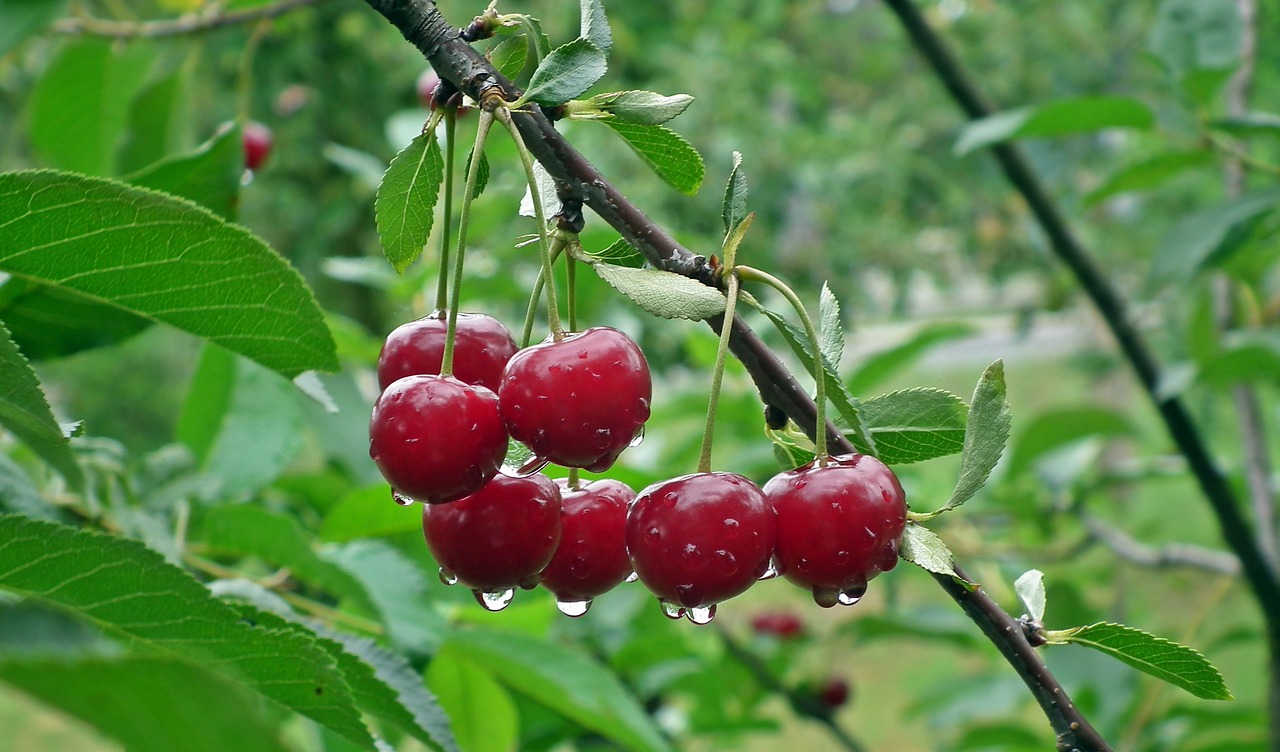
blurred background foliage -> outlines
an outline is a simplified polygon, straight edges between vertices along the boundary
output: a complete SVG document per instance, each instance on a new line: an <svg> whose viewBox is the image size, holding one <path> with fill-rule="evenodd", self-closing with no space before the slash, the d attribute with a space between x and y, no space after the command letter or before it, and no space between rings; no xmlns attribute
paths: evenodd
<svg viewBox="0 0 1280 752"><path fill-rule="evenodd" d="M256 119L274 130L274 152L223 209L292 260L328 312L345 370L322 378L342 411L332 416L258 368L165 327L62 328L11 279L0 285L0 312L35 365L61 419L86 421L78 450L94 479L87 499L73 501L23 447L0 437L0 507L46 517L109 519L116 530L168 552L179 520L203 554L260 578L291 562L209 544L211 524L246 502L341 552L370 539L396 566L353 570L377 578L405 575L417 600L382 619L449 708L448 655L478 678L483 714L453 718L469 749L602 749L603 740L457 651L436 652L459 629L509 631L587 651L612 668L682 749L838 749L824 728L796 714L724 647L721 628L783 684L805 693L836 677L854 688L834 718L869 750L1044 750L1049 731L1016 676L924 574L906 566L877 581L857 608L822 611L787 583L766 582L722 608L712 628L667 621L637 585L602 598L583 620L561 618L544 592L522 593L505 613L483 613L465 593L439 586L415 523L396 516L367 453L366 426L379 341L393 326L430 310L434 254L397 278L381 255L371 209L381 170L427 118L414 90L424 61L384 20L361 3L328 0L260 25L116 43L60 32L32 37L0 57L0 168L57 167L127 177L158 159L195 150L232 120ZM1087 715L1119 749L1200 751L1265 749L1265 658L1257 609L1235 577L1194 567L1140 567L1102 542L1100 528L1155 546L1177 542L1220 548L1215 524L1113 344L986 153L955 153L963 121L886 10L875 0L606 1L616 44L600 91L639 88L697 98L673 126L704 154L709 178L694 198L669 191L605 127L577 121L561 128L631 199L696 253L712 253L720 245L720 193L734 149L743 153L756 220L739 258L787 278L813 306L825 280L841 300L850 337L842 369L861 398L923 384L967 394L989 361L1006 359L1015 438L989 489L937 527L975 578L1015 614L1012 580L1031 566L1047 572L1050 628L1117 619L1199 648L1225 673L1235 704L1206 704L1081 649L1049 649L1047 659ZM1138 99L1155 113L1157 126L1026 141L1025 148L1165 359L1193 376L1180 382L1222 464L1240 484L1241 440L1226 389L1241 377L1259 391L1266 427L1277 422L1275 220L1268 208L1229 228L1239 239L1218 269L1168 279L1152 274L1187 230L1178 220L1224 201L1221 141L1204 124L1225 114L1221 75L1200 87L1172 74L1153 30L1175 2L920 1L994 100L1008 108L1100 94ZM641 342L657 377L648 437L611 474L636 486L694 470L715 338L704 326L649 318L589 274L579 274L581 319L625 329ZM509 144L492 140L493 181L475 208L464 308L486 311L517 327L538 265L534 254L515 245L533 226L517 214L523 181ZM741 368L731 367L721 405L715 465L765 481L777 468L754 391ZM0 733L23 749L110 749L112 744L15 690L0 690ZM1258 111L1277 110L1280 1L1262 0L1252 99ZM916 509L931 509L949 494L958 465L950 459L897 468ZM71 8L122 21L166 18L200 7L199 0L72 1ZM1172 151L1194 153L1187 167L1095 201L1089 197L1124 167ZM577 34L578 4L560 0L509 1L500 10L538 15L556 42ZM1248 190L1275 182L1276 130L1250 130ZM1224 333L1214 321L1210 287L1225 276L1240 313ZM344 750L344 742L294 719L290 742L298 749ZM793 613L804 625L796 637L752 628L753 615ZM360 608L305 577L289 586L346 610ZM111 140L100 160L67 148L89 132ZM589 215L583 244L601 250L617 236ZM479 3L442 0L443 13L459 25L483 9ZM0 608L0 643L25 622ZM475 116L461 118L460 137L468 141ZM233 0L226 9L266 4Z"/></svg>

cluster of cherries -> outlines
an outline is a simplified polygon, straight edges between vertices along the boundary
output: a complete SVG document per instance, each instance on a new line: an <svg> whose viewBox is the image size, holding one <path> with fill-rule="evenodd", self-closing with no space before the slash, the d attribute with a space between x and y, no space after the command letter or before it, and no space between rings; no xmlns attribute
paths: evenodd
<svg viewBox="0 0 1280 752"><path fill-rule="evenodd" d="M823 607L858 602L872 577L895 567L906 516L905 494L893 473L874 457L853 454L831 457L779 474L761 488L743 476L722 472L697 473L653 484L638 494L618 480L553 481L538 471L548 462L598 473L608 469L625 449L638 441L650 412L652 382L645 358L636 343L617 329L599 327L557 336L519 351L506 326L484 314L457 315L452 376L440 375L446 336L446 314L439 311L399 327L389 335L378 361L379 396L370 423L371 455L401 503L424 502L423 532L445 582L464 584L490 611L506 607L517 588L545 587L554 594L561 611L574 617L586 612L593 598L637 577L659 599L665 615L704 624L713 617L717 603L746 591L755 581L779 574L810 591ZM502 467L510 438L527 446L535 458L518 469Z"/></svg>

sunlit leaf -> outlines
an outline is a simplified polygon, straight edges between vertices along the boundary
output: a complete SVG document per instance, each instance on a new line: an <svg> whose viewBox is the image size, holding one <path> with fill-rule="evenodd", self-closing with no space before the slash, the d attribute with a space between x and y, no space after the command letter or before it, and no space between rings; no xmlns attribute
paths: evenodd
<svg viewBox="0 0 1280 752"><path fill-rule="evenodd" d="M902 539L900 554L902 558L932 573L946 575L960 579L954 568L954 556L941 538L923 526L913 523L908 523Z"/></svg>
<svg viewBox="0 0 1280 752"><path fill-rule="evenodd" d="M493 674L481 666L466 659L464 651L454 648L438 651L432 659L424 678L447 713L462 752L506 752L517 747L519 731L519 713L506 689L494 679Z"/></svg>
<svg viewBox="0 0 1280 752"><path fill-rule="evenodd" d="M613 119L602 121L618 134L655 173L676 190L689 195L695 194L701 185L705 172L705 166L699 153L680 135L661 125L640 125Z"/></svg>
<svg viewBox="0 0 1280 752"><path fill-rule="evenodd" d="M1003 361L998 360L986 369L979 381L970 404L961 463L960 478L952 495L937 513L944 512L962 504L969 499L981 488L1000 459L1009 436L1011 422L1010 409L1007 400Z"/></svg>
<svg viewBox="0 0 1280 752"><path fill-rule="evenodd" d="M619 266L602 262L591 265L597 274L609 284L639 306L654 315L671 319L701 320L721 314L725 311L727 301L725 295L716 289L678 274L655 269L645 269Z"/></svg>
<svg viewBox="0 0 1280 752"><path fill-rule="evenodd" d="M1244 230L1259 217L1274 210L1280 202L1280 188L1273 187L1259 190L1191 213L1179 219L1169 230L1158 246L1150 275L1154 281L1163 283L1187 280L1207 267L1221 263L1242 247L1249 234Z"/></svg>
<svg viewBox="0 0 1280 752"><path fill-rule="evenodd" d="M960 453L964 446L968 408L958 396L944 390L931 388L917 388L894 392L861 402L862 413L873 437L881 460L890 465L913 463Z"/></svg>
<svg viewBox="0 0 1280 752"><path fill-rule="evenodd" d="M557 48L544 58L533 74L523 98L547 106L560 105L583 94L603 76L607 69L606 53L589 40L580 38Z"/></svg>
<svg viewBox="0 0 1280 752"><path fill-rule="evenodd" d="M607 55L610 51L612 46L612 36L601 0L580 0L580 37L589 41Z"/></svg>

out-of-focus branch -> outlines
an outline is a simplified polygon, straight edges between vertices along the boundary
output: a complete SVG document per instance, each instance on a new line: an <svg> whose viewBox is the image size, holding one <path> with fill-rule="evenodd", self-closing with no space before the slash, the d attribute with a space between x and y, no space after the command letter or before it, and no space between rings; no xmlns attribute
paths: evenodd
<svg viewBox="0 0 1280 752"><path fill-rule="evenodd" d="M279 0L272 4L240 10L207 14L198 12L174 19L151 21L119 21L88 16L75 17L59 20L52 27L53 32L69 35L86 35L120 39L165 37L193 34L275 18L302 7L318 4L324 0Z"/></svg>
<svg viewBox="0 0 1280 752"><path fill-rule="evenodd" d="M1188 544L1171 543L1156 547L1143 543L1103 520L1086 512L1079 512L1078 517L1092 539L1103 544L1121 559L1145 567L1191 567L1225 575L1238 576L1240 572L1239 560L1231 554Z"/></svg>

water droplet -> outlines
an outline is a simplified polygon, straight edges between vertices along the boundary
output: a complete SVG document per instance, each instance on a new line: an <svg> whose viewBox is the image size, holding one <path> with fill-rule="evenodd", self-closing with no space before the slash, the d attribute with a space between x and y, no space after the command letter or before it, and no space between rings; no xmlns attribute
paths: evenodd
<svg viewBox="0 0 1280 752"><path fill-rule="evenodd" d="M589 352L585 349L577 351L577 357L582 360L586 360L589 356Z"/></svg>
<svg viewBox="0 0 1280 752"><path fill-rule="evenodd" d="M738 570L738 565L734 556L726 550L721 549L715 551L714 556L716 568L724 575L734 575Z"/></svg>
<svg viewBox="0 0 1280 752"><path fill-rule="evenodd" d="M868 586L865 582L860 584L856 584L840 592L837 598L839 605L849 606L853 605L860 601L865 594Z"/></svg>
<svg viewBox="0 0 1280 752"><path fill-rule="evenodd" d="M739 521L733 518L727 518L722 522L725 529L723 534L726 539L731 540L736 539L740 532L740 525Z"/></svg>
<svg viewBox="0 0 1280 752"><path fill-rule="evenodd" d="M404 506L409 506L416 502L414 499L393 489L392 494L392 499L397 505Z"/></svg>
<svg viewBox="0 0 1280 752"><path fill-rule="evenodd" d="M587 613L591 605L592 601L588 599L580 601L557 601L557 607L560 612L571 617L580 617Z"/></svg>
<svg viewBox="0 0 1280 752"><path fill-rule="evenodd" d="M678 605L665 600L660 600L659 602L664 615L668 618L675 620L683 617L685 613L685 609Z"/></svg>
<svg viewBox="0 0 1280 752"><path fill-rule="evenodd" d="M607 428L596 429L595 436L594 447L600 451L609 447L612 431Z"/></svg>
<svg viewBox="0 0 1280 752"><path fill-rule="evenodd" d="M807 484L807 480L802 478L797 480L796 479L794 486L796 489L800 489L804 488Z"/></svg>
<svg viewBox="0 0 1280 752"><path fill-rule="evenodd" d="M535 588L540 584L542 577L540 573L521 578L518 583L519 587L524 590L531 590Z"/></svg>
<svg viewBox="0 0 1280 752"><path fill-rule="evenodd" d="M646 534L646 539L649 546L654 546L658 545L661 539L661 532L659 528L655 526L649 528Z"/></svg>
<svg viewBox="0 0 1280 752"><path fill-rule="evenodd" d="M797 570L802 572L806 572L811 568L811 563L809 559L802 557L797 561L796 566Z"/></svg>
<svg viewBox="0 0 1280 752"><path fill-rule="evenodd" d="M709 606L691 608L686 611L686 617L693 623L697 625L705 625L711 622L715 615L717 606L713 604Z"/></svg>
<svg viewBox="0 0 1280 752"><path fill-rule="evenodd" d="M477 590L472 592L476 599L484 608L492 612L501 611L509 605L514 597L514 589L506 589L508 590L497 592L482 592Z"/></svg>
<svg viewBox="0 0 1280 752"><path fill-rule="evenodd" d="M626 577L624 581L628 583L632 583L638 581L639 577L638 573L633 571Z"/></svg>
<svg viewBox="0 0 1280 752"><path fill-rule="evenodd" d="M836 563L840 565L844 565L848 563L851 555L849 551L845 550L841 550L836 553L835 558Z"/></svg>
<svg viewBox="0 0 1280 752"><path fill-rule="evenodd" d="M457 584L459 579L456 574L440 566L439 571L439 576L440 580L444 585L451 586Z"/></svg>
<svg viewBox="0 0 1280 752"><path fill-rule="evenodd" d="M570 572L573 577L580 579L584 579L591 575L591 568L590 564L585 557L579 556L574 558L570 565Z"/></svg>
<svg viewBox="0 0 1280 752"><path fill-rule="evenodd" d="M522 478L530 476L538 472L548 464L549 460L534 456L517 467L512 467L504 463L500 469L503 474L509 477Z"/></svg>
<svg viewBox="0 0 1280 752"><path fill-rule="evenodd" d="M824 587L819 587L815 586L812 591L814 600L821 608L831 608L839 603L840 593L836 588Z"/></svg>
<svg viewBox="0 0 1280 752"><path fill-rule="evenodd" d="M628 447L636 447L642 444L645 437L644 427L642 424L639 428L636 434L629 443Z"/></svg>
<svg viewBox="0 0 1280 752"><path fill-rule="evenodd" d="M646 398L641 397L637 401L636 407L638 412L645 416L648 416L650 412L650 401Z"/></svg>
<svg viewBox="0 0 1280 752"><path fill-rule="evenodd" d="M686 569L690 571L699 571L706 567L707 562L700 549L694 543L687 543L682 551L681 557Z"/></svg>
<svg viewBox="0 0 1280 752"><path fill-rule="evenodd" d="M882 490L882 497L884 502L889 503L893 503L893 495L890 490L886 488Z"/></svg>
<svg viewBox="0 0 1280 752"><path fill-rule="evenodd" d="M776 560L771 558L767 563L763 572L758 576L757 580L767 580L775 578L780 574Z"/></svg>

